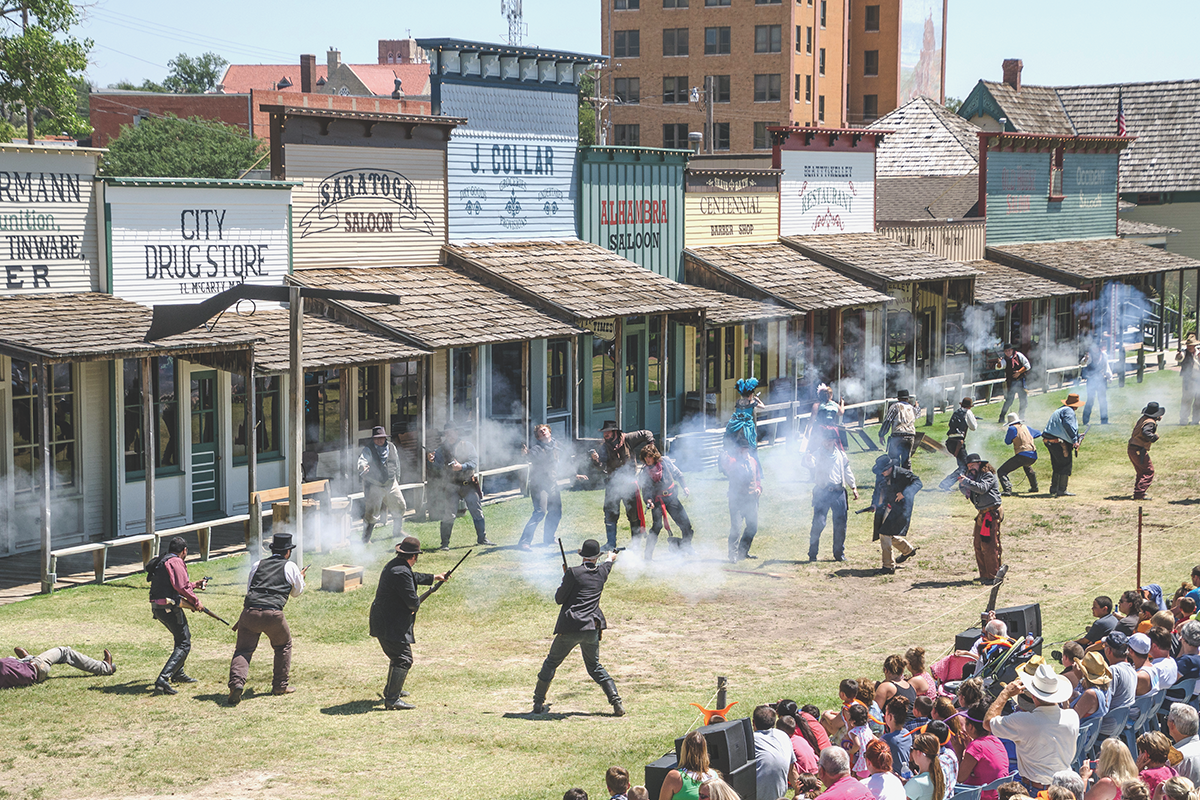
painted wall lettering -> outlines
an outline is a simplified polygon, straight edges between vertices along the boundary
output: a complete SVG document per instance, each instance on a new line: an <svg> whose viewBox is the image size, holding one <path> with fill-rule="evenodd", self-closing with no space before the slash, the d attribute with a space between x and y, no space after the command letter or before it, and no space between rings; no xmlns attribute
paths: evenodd
<svg viewBox="0 0 1200 800"><path fill-rule="evenodd" d="M317 188L317 202L304 210L298 226L301 238L333 231L360 232L358 216L353 224L342 219L342 215L357 213L360 205L384 203L389 208L390 230L398 229L409 230L432 235L435 223L429 213L419 205L413 185L403 174L390 170L364 168L341 171L322 179Z"/></svg>
<svg viewBox="0 0 1200 800"><path fill-rule="evenodd" d="M825 152L804 150L785 150L780 152L780 162L784 172L781 181L781 235L806 235L826 233L868 232L874 230L874 153Z"/></svg>

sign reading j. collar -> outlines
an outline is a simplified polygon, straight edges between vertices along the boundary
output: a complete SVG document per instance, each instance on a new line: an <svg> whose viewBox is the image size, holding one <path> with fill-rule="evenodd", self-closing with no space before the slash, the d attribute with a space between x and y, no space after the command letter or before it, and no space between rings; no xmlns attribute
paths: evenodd
<svg viewBox="0 0 1200 800"><path fill-rule="evenodd" d="M781 236L814 234L870 232L874 230L874 153L822 152L783 150L780 154L783 173L781 185Z"/></svg>
<svg viewBox="0 0 1200 800"><path fill-rule="evenodd" d="M244 283L280 285L288 271L288 208L291 192L287 189L109 186L105 195L111 218L112 294L147 305L195 302Z"/></svg>

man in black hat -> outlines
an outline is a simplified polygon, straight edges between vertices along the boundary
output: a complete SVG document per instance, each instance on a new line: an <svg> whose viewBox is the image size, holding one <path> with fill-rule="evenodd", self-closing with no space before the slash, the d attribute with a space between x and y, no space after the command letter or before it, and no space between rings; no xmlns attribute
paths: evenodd
<svg viewBox="0 0 1200 800"><path fill-rule="evenodd" d="M1014 345L1006 342L1003 346L1003 355L996 364L997 368L1003 368L1005 372L1005 400L998 417L998 424L1003 422L1015 398L1019 396L1019 407L1018 416L1025 419L1027 404L1026 377L1032 366L1026 356L1015 349Z"/></svg>
<svg viewBox="0 0 1200 800"><path fill-rule="evenodd" d="M168 554L153 559L146 565L147 577L151 584L149 594L153 617L160 622L171 632L174 642L173 650L155 682L155 688L164 695L174 695L178 693L172 684L198 682L184 672L184 665L191 649L190 630L184 610L184 603L198 611L203 610L203 604L194 592L205 589L207 581L190 581L185 561L188 552L185 540L177 535L168 542Z"/></svg>
<svg viewBox="0 0 1200 800"><path fill-rule="evenodd" d="M637 466L642 448L654 442L654 434L648 430L624 433L614 420L606 420L600 431L604 440L600 452L592 450L589 456L605 475L604 513L606 534L606 550L616 548L616 528L623 502L625 507L626 517L630 524L632 536L639 537L645 534L644 510L638 496Z"/></svg>
<svg viewBox="0 0 1200 800"><path fill-rule="evenodd" d="M477 537L477 543L481 545L494 545L486 536L486 527L482 509L482 493L477 473L478 465L478 454L474 445L466 439L461 439L458 428L452 423L448 423L443 429L440 446L427 457L434 470L436 483L440 484L441 505L440 518L441 550L448 551L460 499L464 502L473 521Z"/></svg>
<svg viewBox="0 0 1200 800"><path fill-rule="evenodd" d="M1142 411L1141 416L1133 428L1132 436L1128 441L1127 453L1136 473L1133 496L1135 500L1151 500L1146 494L1154 477L1154 469L1149 452L1151 445L1160 438L1157 432L1157 425L1165 413L1165 409L1156 402L1150 402Z"/></svg>
<svg viewBox="0 0 1200 800"><path fill-rule="evenodd" d="M416 591L416 585L432 585L434 581L443 582L448 579L444 573L436 575L414 572L413 568L421 552L420 540L409 535L396 546L396 556L386 564L381 574L369 617L370 635L377 638L382 649L389 659L388 675L383 695L384 707L388 710L408 710L416 707L400 699L409 695L402 689L413 662L411 645L415 642L413 627L416 613L422 603Z"/></svg>
<svg viewBox="0 0 1200 800"><path fill-rule="evenodd" d="M262 635L267 635L274 651L272 694L283 695L293 693L295 688L289 685L292 639L283 611L289 597L299 596L305 588L304 575L307 569L301 570L289 559L294 548L291 533L276 533L270 544L271 556L256 562L251 566L243 611L233 629L238 633L230 668L228 705L235 706L240 702L249 672L249 663Z"/></svg>
<svg viewBox="0 0 1200 800"><path fill-rule="evenodd" d="M977 509L973 535L975 555L981 583L985 585L992 585L1002 562L1002 548L1000 538L1000 530L1003 517L1001 506L1001 487L994 468L978 454L968 454L967 459L967 470L959 479L959 488Z"/></svg>
<svg viewBox="0 0 1200 800"><path fill-rule="evenodd" d="M919 548L911 545L905 537L910 523L916 494L922 487L922 482L912 471L898 465L888 455L880 455L871 471L877 476L871 507L874 511L874 539L881 542L882 565L877 574L895 574L897 563L903 563L913 557ZM893 547L900 552L899 558L893 560Z"/></svg>
<svg viewBox="0 0 1200 800"><path fill-rule="evenodd" d="M957 466L955 470L944 478L938 487L943 491L950 491L955 488L958 476L965 470L965 457L968 452L965 442L968 432L977 430L978 423L973 413L973 398L969 396L962 398L960 405L950 417L945 445L947 452L956 458Z"/></svg>
<svg viewBox="0 0 1200 800"><path fill-rule="evenodd" d="M570 568L564 567L564 577L554 599L561 606L554 632L555 636L550 650L539 672L534 694L533 714L543 714L549 709L546 695L558 667L575 647L579 646L588 674L604 691L613 709L614 716L623 716L625 712L614 681L599 661L599 646L601 633L607 626L600 604L601 594L618 553L611 550L602 562L600 544L595 539L587 539L578 552L583 561L579 567Z"/></svg>
<svg viewBox="0 0 1200 800"><path fill-rule="evenodd" d="M911 467L911 457L915 439L915 422L917 407L908 390L902 389L897 391L897 402L890 407L883 419L878 438L881 445L885 445L888 453L893 461L906 468ZM887 436L890 430L891 436Z"/></svg>
<svg viewBox="0 0 1200 800"><path fill-rule="evenodd" d="M373 528L379 520L384 504L392 517L392 539L403 537L403 519L407 507L400 487L401 469L399 454L395 445L389 441L384 426L374 426L372 440L363 447L357 462L358 472L362 479L364 492L363 543L370 543Z"/></svg>

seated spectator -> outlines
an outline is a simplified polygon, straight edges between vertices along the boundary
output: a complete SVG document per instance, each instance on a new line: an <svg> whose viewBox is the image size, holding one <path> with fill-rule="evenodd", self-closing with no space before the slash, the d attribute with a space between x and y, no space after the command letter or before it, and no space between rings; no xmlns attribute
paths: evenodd
<svg viewBox="0 0 1200 800"><path fill-rule="evenodd" d="M868 743L876 738L868 726L869 712L866 706L859 704L851 707L849 713L851 727L848 732L848 739L849 745L846 749L852 761L852 775L857 779L866 778L869 774L866 758L866 747Z"/></svg>
<svg viewBox="0 0 1200 800"><path fill-rule="evenodd" d="M1086 793L1084 800L1120 800L1123 786L1137 780L1137 767L1126 745L1118 738L1109 738L1102 741L1095 771L1091 767L1091 763L1085 759L1080 767L1079 774L1085 785L1089 783L1092 777L1096 778L1095 782Z"/></svg>
<svg viewBox="0 0 1200 800"><path fill-rule="evenodd" d="M1100 730L1100 737L1119 735L1123 729L1129 708L1133 705L1137 684L1137 671L1128 661L1128 639L1125 634L1118 630L1107 636L1104 643L1103 652L1112 677L1108 696L1109 709L1102 720Z"/></svg>
<svg viewBox="0 0 1200 800"><path fill-rule="evenodd" d="M858 680L859 687L855 698L868 707L869 711L868 724L872 732L877 736L883 733L882 710L874 701L874 696L878 684L869 678L863 677Z"/></svg>
<svg viewBox="0 0 1200 800"><path fill-rule="evenodd" d="M908 800L941 800L945 797L947 788L943 771L938 759L940 746L936 738L932 734L923 733L915 736L912 746L911 758L915 774L905 785L905 792Z"/></svg>
<svg viewBox="0 0 1200 800"><path fill-rule="evenodd" d="M1196 601L1199 606L1200 604L1200 565L1196 565L1192 570L1190 582L1194 588L1186 595Z"/></svg>
<svg viewBox="0 0 1200 800"><path fill-rule="evenodd" d="M586 791L579 787L574 787L564 792L563 800L588 800L588 795Z"/></svg>
<svg viewBox="0 0 1200 800"><path fill-rule="evenodd" d="M985 730L983 724L987 709L985 704L981 703L971 707L961 719L965 719L965 730L970 739L961 759L958 782L969 786L981 786L992 782L1008 774L1009 760L1007 750L999 738ZM981 800L998 800L997 790L982 791Z"/></svg>
<svg viewBox="0 0 1200 800"><path fill-rule="evenodd" d="M1162 800L1196 800L1196 787L1192 781L1182 776L1177 776L1164 781L1159 787L1159 795Z"/></svg>
<svg viewBox="0 0 1200 800"><path fill-rule="evenodd" d="M1113 613L1113 602L1109 596L1099 596L1094 599L1091 610L1094 620L1088 629L1080 639L1076 640L1079 645L1085 648L1091 647L1102 641L1106 635L1116 629L1120 621L1119 617Z"/></svg>
<svg viewBox="0 0 1200 800"><path fill-rule="evenodd" d="M1011 648L1015 641L1008 637L1007 626L1003 620L996 619L993 612L988 612L989 617L983 628L980 638L966 651L955 651L955 655L964 655L979 660L986 661L1001 651Z"/></svg>
<svg viewBox="0 0 1200 800"><path fill-rule="evenodd" d="M1128 637L1137 632L1137 626L1140 620L1139 615L1141 600L1139 593L1135 590L1128 590L1122 594L1118 602L1118 615L1120 619L1117 629Z"/></svg>
<svg viewBox="0 0 1200 800"><path fill-rule="evenodd" d="M1196 601L1190 597L1186 597L1179 598L1173 610L1173 613L1176 619L1177 627L1183 623L1194 618L1197 611Z"/></svg>
<svg viewBox="0 0 1200 800"><path fill-rule="evenodd" d="M1135 779L1125 784L1122 789L1122 797L1126 800L1151 800L1151 795L1144 782L1139 779Z"/></svg>
<svg viewBox="0 0 1200 800"><path fill-rule="evenodd" d="M893 762L890 748L882 739L875 739L868 743L866 750L866 756L869 772L869 776L859 781L868 788L876 800L904 800L905 796L904 785L893 772Z"/></svg>
<svg viewBox="0 0 1200 800"><path fill-rule="evenodd" d="M1179 775L1195 783L1200 777L1200 739L1197 735L1200 724L1200 717L1194 707L1182 702L1171 703L1168 715L1167 732L1181 757L1180 761L1175 766Z"/></svg>
<svg viewBox="0 0 1200 800"><path fill-rule="evenodd" d="M650 800L649 793L646 787L641 785L630 787L627 797L628 800ZM741 800L735 795L734 800Z"/></svg>
<svg viewBox="0 0 1200 800"><path fill-rule="evenodd" d="M1086 790L1086 786L1078 773L1068 769L1055 773L1051 781L1051 787L1060 787L1070 792L1070 798L1067 800L1083 800L1084 795Z"/></svg>
<svg viewBox="0 0 1200 800"><path fill-rule="evenodd" d="M947 725L951 733L951 745L960 761L967 745L971 740L965 732L965 725L962 714L958 713L950 699L946 697L937 697L931 715L931 719L943 722Z"/></svg>
<svg viewBox="0 0 1200 800"><path fill-rule="evenodd" d="M903 698L893 698L888 704L885 710L884 717L886 731L881 738L888 746L892 756L893 770L902 778L906 780L912 775L909 768L912 738L904 727L908 717L908 706Z"/></svg>
<svg viewBox="0 0 1200 800"><path fill-rule="evenodd" d="M1200 621L1190 620L1181 625L1179 629L1181 644L1180 652L1176 659L1179 680L1194 678L1200 678Z"/></svg>
<svg viewBox="0 0 1200 800"><path fill-rule="evenodd" d="M703 783L698 789L697 800L742 800L736 791L720 777L718 776L710 779Z"/></svg>
<svg viewBox="0 0 1200 800"><path fill-rule="evenodd" d="M913 705L913 715L906 724L906 729L911 731L919 729L923 730L926 725L930 722L933 706L932 701L927 697L919 697Z"/></svg>
<svg viewBox="0 0 1200 800"><path fill-rule="evenodd" d="M1011 800L1014 798L1028 797L1028 792L1026 788L1018 782L1011 782L1000 785L997 790L998 796L998 800Z"/></svg>
<svg viewBox="0 0 1200 800"><path fill-rule="evenodd" d="M1074 710L1062 709L1057 705L1068 699L1072 689L1066 679L1055 674L1049 664L1041 664L1032 676L1022 671L1017 678L1008 684L987 710L984 720L984 728L997 737L1014 741L1019 772L1023 783L1031 790L1038 791L1046 788L1055 772L1070 768L1074 758L1079 730L1079 719ZM1008 716L1000 716L1009 700L1013 699L1020 693L1033 701L1033 711L1019 711Z"/></svg>
<svg viewBox="0 0 1200 800"><path fill-rule="evenodd" d="M1138 607L1139 612L1138 617L1137 633L1144 633L1148 632L1152 625L1151 620L1154 614L1160 610L1157 602L1149 598L1143 597Z"/></svg>
<svg viewBox="0 0 1200 800"><path fill-rule="evenodd" d="M1097 717L1102 717L1108 712L1109 694L1108 689L1112 681L1112 674L1105 660L1099 653L1093 652L1086 654L1078 665L1080 676L1080 692L1071 704L1078 715L1081 725Z"/></svg>
<svg viewBox="0 0 1200 800"><path fill-rule="evenodd" d="M894 696L901 696L911 705L917 700L916 692L908 682L904 679L905 663L902 657L898 655L887 656L883 665L885 680L879 683L875 693L874 702L880 709L885 708L888 701Z"/></svg>
<svg viewBox="0 0 1200 800"><path fill-rule="evenodd" d="M1153 626L1148 634L1151 644L1149 655L1150 663L1157 671L1159 688L1170 688L1175 684L1178 678L1178 669L1175 659L1170 656L1172 637L1171 630Z"/></svg>
<svg viewBox="0 0 1200 800"><path fill-rule="evenodd" d="M628 800L628 793L630 786L629 775L628 770L620 766L613 766L608 769L605 777L606 787L610 795L610 800Z"/></svg>
<svg viewBox="0 0 1200 800"><path fill-rule="evenodd" d="M697 791L701 784L717 775L716 770L711 770L706 741L703 735L697 731L693 731L685 737L680 750L680 756L677 768L669 771L663 782L658 800L686 800L697 797Z"/></svg>
<svg viewBox="0 0 1200 800"><path fill-rule="evenodd" d="M1072 641L1064 643L1062 654L1062 662L1064 669L1061 675L1070 682L1073 690L1078 688L1080 677L1080 672L1078 665L1084 655L1084 648L1077 642Z"/></svg>
<svg viewBox="0 0 1200 800"><path fill-rule="evenodd" d="M1172 746L1166 735L1159 731L1147 731L1137 736L1138 757L1136 763L1139 770L1139 777L1146 785L1152 797L1157 785L1175 776L1179 773L1168 763Z"/></svg>
<svg viewBox="0 0 1200 800"><path fill-rule="evenodd" d="M817 740L819 746L814 748L818 754L827 747L832 745L827 732L819 721L821 714L816 705L805 705L800 709L799 716L792 715L796 717L798 729L802 729L802 723L807 722L810 730Z"/></svg>
<svg viewBox="0 0 1200 800"><path fill-rule="evenodd" d="M944 722L933 720L926 727L926 732L936 737L940 748L938 758L943 770L946 788L946 799L950 796L957 781L959 766L958 758L949 744L951 736L949 728Z"/></svg>
<svg viewBox="0 0 1200 800"><path fill-rule="evenodd" d="M1135 696L1138 697L1158 691L1159 686L1158 682L1159 672L1150 661L1151 642L1149 636L1143 633L1138 633L1131 637L1128 642L1129 658L1136 671L1137 681Z"/></svg>
<svg viewBox="0 0 1200 800"><path fill-rule="evenodd" d="M813 775L802 775L798 776L795 797L798 798L808 798L811 800L819 796L825 791L825 786L815 774Z"/></svg>
<svg viewBox="0 0 1200 800"><path fill-rule="evenodd" d="M908 681L918 696L924 695L932 699L937 699L937 685L932 675L926 669L925 649L920 647L909 648L904 657L909 670L909 676Z"/></svg>
<svg viewBox="0 0 1200 800"><path fill-rule="evenodd" d="M982 679L975 677L962 682L959 686L956 696L956 705L959 709L972 707L977 704L984 701L985 697L984 688Z"/></svg>
<svg viewBox="0 0 1200 800"><path fill-rule="evenodd" d="M1070 790L1062 786L1052 785L1045 790L1038 793L1038 799L1045 798L1045 800L1074 800L1074 796Z"/></svg>
<svg viewBox="0 0 1200 800"><path fill-rule="evenodd" d="M869 789L851 776L849 756L843 748L832 746L822 751L820 755L819 768L817 776L827 789L818 797L822 800L874 800L874 796Z"/></svg>
<svg viewBox="0 0 1200 800"><path fill-rule="evenodd" d="M857 681L853 679L843 679L839 685L839 698L842 704L840 708L826 712L821 718L821 724L832 741L848 729L848 718L847 713L849 708L856 703L860 703L857 696L859 686Z"/></svg>
<svg viewBox="0 0 1200 800"><path fill-rule="evenodd" d="M791 741L796 760L797 771L802 774L815 774L818 767L818 758L812 744L798 729L795 718L790 716L779 716L776 725Z"/></svg>
<svg viewBox="0 0 1200 800"><path fill-rule="evenodd" d="M789 786L793 785L797 776L796 757L789 737L775 728L777 714L770 705L759 705L752 713L756 762L757 800L779 800L787 791Z"/></svg>

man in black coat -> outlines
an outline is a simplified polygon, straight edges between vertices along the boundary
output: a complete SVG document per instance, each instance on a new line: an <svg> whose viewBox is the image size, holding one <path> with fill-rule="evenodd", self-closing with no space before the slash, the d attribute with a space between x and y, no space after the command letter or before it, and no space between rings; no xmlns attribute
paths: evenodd
<svg viewBox="0 0 1200 800"><path fill-rule="evenodd" d="M414 572L412 568L421 552L420 540L410 536L403 539L396 547L397 555L384 567L370 611L370 635L378 639L381 647L390 660L383 698L386 710L403 710L416 708L400 699L409 695L402 689L413 662L411 644L415 642L413 631L414 620L421 603L416 590L416 585L432 585L435 581L444 582L448 575Z"/></svg>
<svg viewBox="0 0 1200 800"><path fill-rule="evenodd" d="M555 595L555 601L561 606L555 629L555 639L539 673L534 695L533 714L543 714L551 707L545 701L548 689L558 667L575 647L579 646L587 670L592 679L601 686L613 708L614 716L623 716L625 712L614 681L599 661L599 645L601 633L607 627L605 617L599 605L603 588L618 554L612 550L601 563L597 563L601 556L600 542L588 538L578 552L584 561L580 566L568 569L565 564L563 580Z"/></svg>

